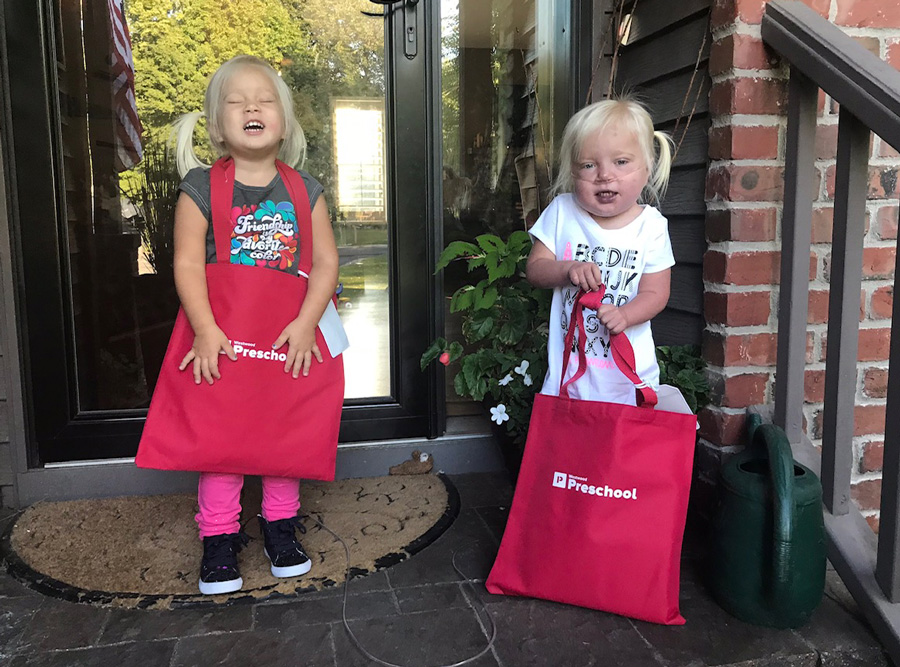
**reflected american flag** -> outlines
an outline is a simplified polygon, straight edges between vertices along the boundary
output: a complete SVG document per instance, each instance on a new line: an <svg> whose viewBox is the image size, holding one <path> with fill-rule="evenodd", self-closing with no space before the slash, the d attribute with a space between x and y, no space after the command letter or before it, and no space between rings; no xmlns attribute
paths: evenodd
<svg viewBox="0 0 900 667"><path fill-rule="evenodd" d="M140 161L142 156L142 147L141 140L143 129L138 116L135 97L134 68L130 36L123 8L123 0L108 0L111 40L111 63L114 115L116 120L115 137L117 171L123 171L132 167Z"/></svg>

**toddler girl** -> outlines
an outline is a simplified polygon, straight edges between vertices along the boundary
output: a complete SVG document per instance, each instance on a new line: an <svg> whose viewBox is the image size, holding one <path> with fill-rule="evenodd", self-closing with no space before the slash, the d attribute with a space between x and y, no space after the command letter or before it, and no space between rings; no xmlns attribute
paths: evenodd
<svg viewBox="0 0 900 667"><path fill-rule="evenodd" d="M232 387L240 401L233 414L218 414L228 409L156 410L171 422L200 420L186 432L197 434L197 441L218 429L205 448L214 450L225 440L251 457L261 456L276 438L263 436L262 430L273 418L291 430L285 457L292 459L312 450L310 442L327 440L332 474L343 391L341 348L317 343L317 327L335 292L338 274L338 255L321 185L308 174L291 169L305 159L305 137L294 116L291 92L276 71L261 59L240 55L223 64L210 79L204 102L210 143L221 157L211 169L199 161L192 148L193 132L200 114L187 114L176 123L177 164L183 179L175 214L175 281L184 314L193 332L193 343L186 355L178 351L179 369L192 374L195 385L237 382L223 366L230 364L279 364L295 379L277 392L263 381ZM236 555L247 539L240 529L240 497L244 473L253 472L214 454L209 469L200 473L196 519L204 546L199 585L202 594L231 593L243 586ZM262 473L263 500L259 521L273 576L290 577L307 573L312 565L296 537L300 479ZM222 262L241 265L214 273L231 285L220 302L221 283L215 283L218 312L242 311L241 317L259 320L279 301L289 315L274 326L283 329L277 338L251 343L231 339L214 314L212 265ZM192 437L147 437L156 404L202 399L206 387L180 384L171 396L154 397L137 460L138 466L178 468L168 460L196 445ZM296 393L311 409L286 408L293 390L315 392L314 396ZM306 294L298 299L293 289L302 276L307 279ZM269 280L272 271L288 273L292 279ZM241 424L240 437L228 433ZM258 283L269 287L253 293ZM233 293L249 289L240 299ZM168 458L156 456L165 448Z"/></svg>
<svg viewBox="0 0 900 667"><path fill-rule="evenodd" d="M566 125L560 151L560 167L552 191L557 195L530 230L535 242L527 263L527 279L537 287L554 288L548 346L548 370L542 389L543 394L558 395L563 354L571 354L566 380L578 370L578 355L563 349L573 303L579 290L595 291L605 284L606 291L596 315L586 313L587 373L568 388L571 398L636 404L634 385L617 369L610 352L610 335L625 332L635 351L637 375L656 389L660 380L649 320L663 310L669 298L670 268L675 264L665 218L652 205L641 203L649 200L658 203L667 185L671 162L671 139L665 134L654 130L650 115L634 100L624 99L597 102L577 112Z"/></svg>

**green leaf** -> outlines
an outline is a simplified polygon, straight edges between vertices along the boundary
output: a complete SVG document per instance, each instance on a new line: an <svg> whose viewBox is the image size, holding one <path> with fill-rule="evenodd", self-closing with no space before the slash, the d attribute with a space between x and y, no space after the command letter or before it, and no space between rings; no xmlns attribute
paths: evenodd
<svg viewBox="0 0 900 667"><path fill-rule="evenodd" d="M490 334L494 326L494 319L492 311L488 310L476 311L464 324L464 327L467 339L471 342L476 342L482 340Z"/></svg>
<svg viewBox="0 0 900 667"><path fill-rule="evenodd" d="M472 389L471 395L474 401L481 401L484 397L488 390L488 383L486 379L482 377L477 379L475 385Z"/></svg>
<svg viewBox="0 0 900 667"><path fill-rule="evenodd" d="M507 345L515 345L522 339L527 331L528 325L528 318L523 314L513 314L508 321L503 324L498 333L498 339L503 343Z"/></svg>
<svg viewBox="0 0 900 667"><path fill-rule="evenodd" d="M459 359L463 353L464 349L462 345L458 342L454 341L454 342L450 344L448 350L450 358L449 357L449 362L452 363Z"/></svg>
<svg viewBox="0 0 900 667"><path fill-rule="evenodd" d="M689 394L684 394L685 400L687 403L690 410L695 414L698 412L698 402L693 394L687 393Z"/></svg>
<svg viewBox="0 0 900 667"><path fill-rule="evenodd" d="M506 245L498 236L491 234L483 234L476 237L476 240L481 249L486 253L491 253L491 252L503 254L507 251Z"/></svg>
<svg viewBox="0 0 900 667"><path fill-rule="evenodd" d="M471 243L460 241L454 241L449 244L440 255L435 270L436 273L446 267L452 261L461 257L479 254L480 250L477 246Z"/></svg>
<svg viewBox="0 0 900 667"><path fill-rule="evenodd" d="M478 255L469 259L468 264L468 271L470 272L476 268L480 267L485 265L485 259L484 255Z"/></svg>
<svg viewBox="0 0 900 667"><path fill-rule="evenodd" d="M475 387L479 378L479 370L476 363L477 357L474 355L470 355L463 360L462 370L466 384L470 391Z"/></svg>
<svg viewBox="0 0 900 667"><path fill-rule="evenodd" d="M466 310L472 307L474 299L474 287L469 284L458 289L451 298L450 310L453 313Z"/></svg>
<svg viewBox="0 0 900 667"><path fill-rule="evenodd" d="M484 309L491 308L497 300L498 296L498 292L497 288L493 286L488 286L480 296L476 297L475 304L475 309Z"/></svg>
<svg viewBox="0 0 900 667"><path fill-rule="evenodd" d="M521 230L517 230L510 235L506 245L510 254L519 255L523 250L530 251L532 245L531 236L526 232Z"/></svg>
<svg viewBox="0 0 900 667"><path fill-rule="evenodd" d="M444 351L447 345L445 338L437 338L426 350L423 354L420 360L420 367L422 371Z"/></svg>
<svg viewBox="0 0 900 667"><path fill-rule="evenodd" d="M462 372L458 372L454 379L454 389L457 394L461 397L472 397L469 391Z"/></svg>
<svg viewBox="0 0 900 667"><path fill-rule="evenodd" d="M517 256L509 255L500 263L498 269L502 277L509 277L515 275L519 259Z"/></svg>

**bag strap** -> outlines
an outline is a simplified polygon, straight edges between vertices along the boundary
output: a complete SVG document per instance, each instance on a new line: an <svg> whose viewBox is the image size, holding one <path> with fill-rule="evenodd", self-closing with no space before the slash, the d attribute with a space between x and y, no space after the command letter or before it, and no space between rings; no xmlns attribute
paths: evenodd
<svg viewBox="0 0 900 667"><path fill-rule="evenodd" d="M586 334L583 309L589 308L597 310L607 288L602 284L599 291L589 293L579 290L572 308L568 330L565 338L559 396L568 396L568 386L585 374L587 367L585 347ZM626 335L622 334L610 334L610 348L614 361L621 372L634 384L636 392L636 406L652 408L657 404L658 398L653 388L641 379L637 372L634 350ZM575 332L577 327L578 333L576 350L578 354L578 369L568 381L564 381L573 347L576 345Z"/></svg>
<svg viewBox="0 0 900 667"><path fill-rule="evenodd" d="M305 273L307 277L312 267L312 256L313 244L311 210L308 192L303 179L297 171L279 160L275 164L287 189L293 204L297 218L298 232L299 236L298 241L298 271Z"/></svg>
<svg viewBox="0 0 900 667"><path fill-rule="evenodd" d="M212 222L216 251L216 262L221 263L231 263L231 210L233 201L234 175L235 168L233 160L229 157L222 157L213 164L210 174L210 201ZM300 174L281 161L276 161L276 167L288 192L296 213L299 238L298 272L308 275L312 265L312 223L307 189Z"/></svg>
<svg viewBox="0 0 900 667"><path fill-rule="evenodd" d="M233 200L234 166L233 160L229 157L222 157L213 164L210 173L210 204L217 263L230 263L231 245L230 213Z"/></svg>

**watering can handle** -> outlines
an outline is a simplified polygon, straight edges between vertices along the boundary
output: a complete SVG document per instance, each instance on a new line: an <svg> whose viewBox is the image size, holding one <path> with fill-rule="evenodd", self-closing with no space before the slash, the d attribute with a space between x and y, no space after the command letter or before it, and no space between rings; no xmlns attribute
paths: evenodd
<svg viewBox="0 0 900 667"><path fill-rule="evenodd" d="M794 498L794 462L789 442L783 430L772 424L763 424L756 427L753 434L753 445L764 446L767 450L774 509L773 526L773 573L771 594L775 604L779 606L782 601L787 602L791 580L790 569L793 532Z"/></svg>

